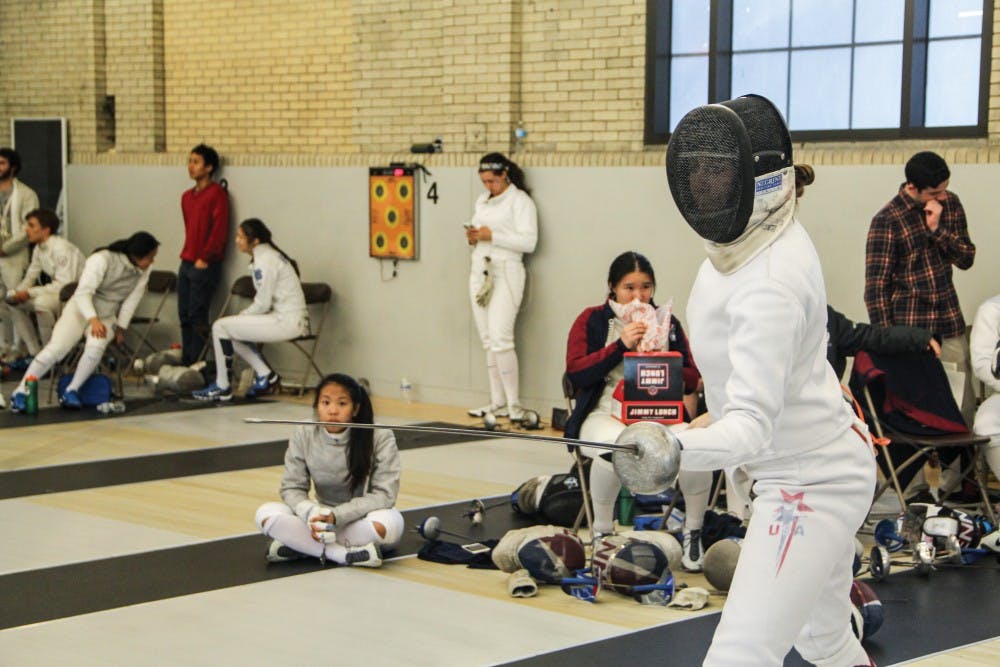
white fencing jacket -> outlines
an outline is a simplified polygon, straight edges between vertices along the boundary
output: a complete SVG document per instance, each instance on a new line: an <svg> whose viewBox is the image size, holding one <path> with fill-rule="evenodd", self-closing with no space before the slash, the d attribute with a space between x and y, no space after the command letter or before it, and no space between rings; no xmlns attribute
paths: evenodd
<svg viewBox="0 0 1000 667"><path fill-rule="evenodd" d="M826 296L821 266L815 248L803 227L796 220L774 242L733 273L722 274L707 259L700 268L688 302L687 318L693 355L705 381L707 407L714 420L708 428L687 430L678 436L683 445L682 468L694 470L714 470L791 456L823 446L841 435L853 422L853 416L842 396L838 381L826 358Z"/></svg>
<svg viewBox="0 0 1000 667"><path fill-rule="evenodd" d="M39 207L39 201L36 193L29 187L22 182L15 178L6 205L0 213L0 248L7 257L16 255L27 248L28 242L24 228L27 213Z"/></svg>
<svg viewBox="0 0 1000 667"><path fill-rule="evenodd" d="M150 269L142 270L135 266L125 254L105 249L93 253L86 261L75 292L71 300L79 309L81 314L87 319L97 317L102 320L111 319L113 324L119 329L127 329L134 313L145 291L148 282Z"/></svg>
<svg viewBox="0 0 1000 667"><path fill-rule="evenodd" d="M17 287L17 291L26 290L32 299L48 294L57 296L65 285L79 280L83 270L86 259L82 252L72 243L60 236L51 236L45 241L35 245L31 261L23 279ZM51 277L51 282L45 285L36 284L42 272Z"/></svg>
<svg viewBox="0 0 1000 667"><path fill-rule="evenodd" d="M488 226L492 234L492 241L478 241L473 250L472 256L474 260L489 257L495 262L512 260L521 261L522 254L533 252L537 243L537 213L535 205L529 195L511 183L499 196L490 198L489 193L485 191L477 198L471 224L476 227Z"/></svg>
<svg viewBox="0 0 1000 667"><path fill-rule="evenodd" d="M239 314L245 315L273 313L287 319L307 318L307 309L304 295L299 278L290 262L278 251L268 243L261 243L254 247L250 265L250 269L256 292L253 302Z"/></svg>

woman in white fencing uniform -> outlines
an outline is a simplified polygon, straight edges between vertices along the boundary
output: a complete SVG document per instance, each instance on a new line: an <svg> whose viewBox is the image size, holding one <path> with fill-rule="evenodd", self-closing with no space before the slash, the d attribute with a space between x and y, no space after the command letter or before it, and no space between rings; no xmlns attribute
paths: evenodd
<svg viewBox="0 0 1000 667"><path fill-rule="evenodd" d="M292 260L272 242L271 232L261 220L252 217L240 223L235 239L238 250L252 256L250 267L256 293L253 302L237 315L220 318L213 323L212 329L217 379L204 389L193 392L195 399L214 401L227 401L232 399L230 376L235 351L254 369L255 379L246 395L250 398L265 393L280 382L280 377L268 365L255 344L290 340L309 333L309 322L306 304L297 269Z"/></svg>
<svg viewBox="0 0 1000 667"><path fill-rule="evenodd" d="M258 508L255 520L262 533L272 538L266 553L268 562L281 562L309 556L355 566L377 567L382 564L382 550L396 547L403 536L404 518L395 507L400 481L400 459L394 433L387 429L354 429L347 427L313 425L296 427L285 455L285 468L280 490L282 502L268 502ZM332 374L319 381L314 402L316 420L345 423L373 423L373 409L367 391L353 378L343 374ZM315 490L315 499L310 497L310 490Z"/></svg>
<svg viewBox="0 0 1000 667"><path fill-rule="evenodd" d="M514 338L515 321L521 304L525 282L525 270L522 260L523 254L533 252L537 242L537 211L525 185L524 174L518 165L499 153L489 153L480 160L479 176L487 191L477 198L472 219L465 225L467 242L473 248L471 256L470 293L473 315L486 354L490 388L490 405L468 410L471 416L482 417L488 412L517 421L523 417L519 396L519 370Z"/></svg>
<svg viewBox="0 0 1000 667"><path fill-rule="evenodd" d="M866 427L851 413L826 357L826 292L819 258L807 232L796 220L791 138L778 110L763 97L748 96L698 108L686 115L670 138L666 163L671 194L685 220L704 239L708 258L700 267L688 303L687 317L692 348L704 381L708 414L677 435L682 445L681 468L695 470L742 467L754 482L753 510L732 585L704 665L781 665L792 646L810 663L840 667L872 664L850 627L854 536L868 513L876 481L874 454Z"/></svg>
<svg viewBox="0 0 1000 667"><path fill-rule="evenodd" d="M70 352L82 335L86 335L85 346L70 383L60 398L61 406L70 409L78 409L82 407L77 391L96 369L112 337L120 344L124 339L126 330L147 286L150 271L160 243L149 233L141 231L126 239L119 240L94 252L86 261L75 292L64 308L53 330L50 341L34 358L23 376L41 378ZM23 412L26 406L25 380L23 379L11 396L11 409L16 412Z"/></svg>

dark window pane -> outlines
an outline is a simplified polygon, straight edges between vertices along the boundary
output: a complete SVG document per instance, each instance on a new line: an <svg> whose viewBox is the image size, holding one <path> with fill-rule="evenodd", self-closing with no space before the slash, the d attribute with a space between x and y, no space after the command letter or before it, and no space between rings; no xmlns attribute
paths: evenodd
<svg viewBox="0 0 1000 667"><path fill-rule="evenodd" d="M949 40L929 43L925 112L925 123L927 127L969 126L978 125L979 98L980 56L981 42L979 38L960 40Z"/></svg>
<svg viewBox="0 0 1000 667"><path fill-rule="evenodd" d="M792 7L792 46L818 46L850 43L852 36L852 22L853 0L794 0Z"/></svg>
<svg viewBox="0 0 1000 667"><path fill-rule="evenodd" d="M784 48L788 47L789 15L790 0L733 0L733 25L732 46L734 51L771 48Z"/></svg>
<svg viewBox="0 0 1000 667"><path fill-rule="evenodd" d="M848 129L850 120L851 64L851 49L846 48L814 49L791 52L791 84L788 121L791 130L803 130Z"/></svg>
<svg viewBox="0 0 1000 667"><path fill-rule="evenodd" d="M858 47L855 51L855 58L852 105L852 128L859 129L886 128L898 128L900 122L902 55L902 45L881 45L877 46Z"/></svg>

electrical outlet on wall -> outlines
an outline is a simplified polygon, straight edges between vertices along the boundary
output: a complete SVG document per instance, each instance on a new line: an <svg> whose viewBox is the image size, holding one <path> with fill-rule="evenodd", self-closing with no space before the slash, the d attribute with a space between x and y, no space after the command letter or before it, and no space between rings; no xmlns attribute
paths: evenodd
<svg viewBox="0 0 1000 667"><path fill-rule="evenodd" d="M486 131L486 123L471 123L466 126L466 151L471 152L483 152L487 150Z"/></svg>

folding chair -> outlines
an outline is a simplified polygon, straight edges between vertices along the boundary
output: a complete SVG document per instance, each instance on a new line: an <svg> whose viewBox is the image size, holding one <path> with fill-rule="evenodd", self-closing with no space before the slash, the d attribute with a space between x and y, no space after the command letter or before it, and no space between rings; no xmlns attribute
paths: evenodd
<svg viewBox="0 0 1000 667"><path fill-rule="evenodd" d="M867 421L877 437L878 455L883 459L882 474L874 497L876 501L891 485L903 509L907 505L899 474L926 460L937 461L942 453L956 453L969 462L962 470L963 480L971 481L977 490L981 502L975 504L995 525L996 516L989 496L987 470L982 446L990 442L988 437L976 435L967 429L956 428L950 433L928 429L926 433L907 433L898 419L889 419L888 415L909 409L913 414L922 415L918 408L903 398L896 396L887 384L885 367L900 363L906 364L920 362L931 371L926 376L928 385L938 384L928 389L945 405L949 419L942 418L933 423L941 428L956 418L963 427L959 410L952 397L940 362L907 355L899 355L891 360L885 355L861 352L856 356L851 381L852 390L863 398ZM894 444L912 448L912 453L897 465L889 446Z"/></svg>
<svg viewBox="0 0 1000 667"><path fill-rule="evenodd" d="M287 386L298 387L298 395L302 395L308 387L308 378L310 371L314 370L319 378L323 377L323 373L314 359L333 295L331 287L325 282L301 283L306 304L310 311L311 331L307 334L284 342L291 343L306 359L300 383L282 383ZM235 280L218 316L225 316L234 298L252 300L256 293L251 276L241 276ZM204 358L212 339L209 336L199 358Z"/></svg>
<svg viewBox="0 0 1000 667"><path fill-rule="evenodd" d="M581 527L584 519L586 519L588 529L593 527L593 514L589 492L587 474L588 470L585 464L584 458L577 447L573 446L569 448L574 458L577 476L580 482L583 501L582 507L574 523L573 529L576 533ZM568 374L564 373L561 380L563 394L567 404L568 413L572 414L575 402L575 390Z"/></svg>
<svg viewBox="0 0 1000 667"><path fill-rule="evenodd" d="M177 280L177 274L171 271L152 270L150 274L147 289L147 294L159 296L155 300L156 306L152 313L145 315L139 315L133 316L130 325L130 330L145 325L141 332L139 340L135 345L128 360L127 369L132 369L135 360L143 351L144 346L152 352L158 351L149 339L150 333L154 325L160 322L159 318L168 296L176 290Z"/></svg>
<svg viewBox="0 0 1000 667"><path fill-rule="evenodd" d="M323 373L315 361L315 356L332 298L332 289L328 284L321 282L301 283L307 307L311 309L317 317L310 317L311 327L315 327L315 331L289 341L306 359L301 381L298 385L298 396L302 395L308 387L307 383L310 370L315 370L318 380L323 377Z"/></svg>

